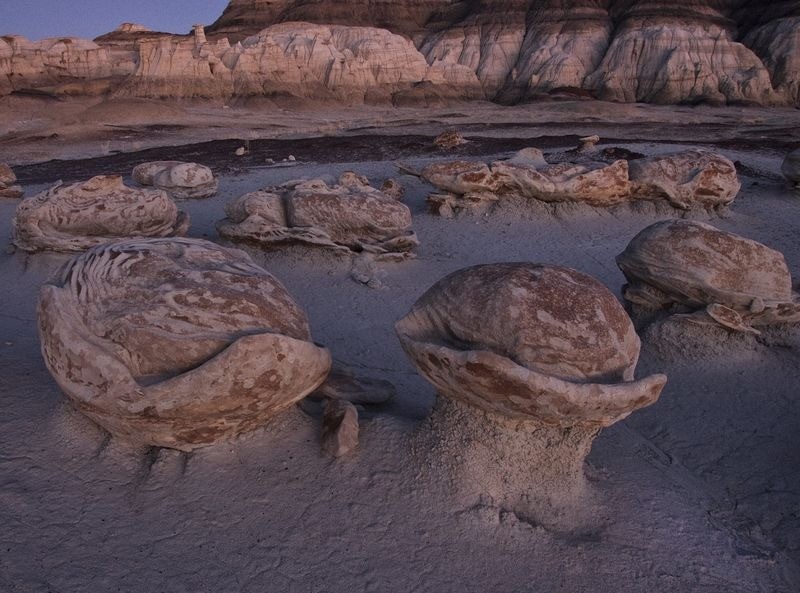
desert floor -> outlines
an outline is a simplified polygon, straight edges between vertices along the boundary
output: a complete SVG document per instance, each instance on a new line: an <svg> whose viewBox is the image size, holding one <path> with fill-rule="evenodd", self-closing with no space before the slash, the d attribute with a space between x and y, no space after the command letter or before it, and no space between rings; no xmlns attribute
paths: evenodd
<svg viewBox="0 0 800 593"><path fill-rule="evenodd" d="M783 155L800 142L800 110L619 105L588 102L548 103L507 108L481 104L432 109L230 107L184 106L138 101L115 103L56 102L40 97L0 99L0 161L12 164L29 197L53 184L115 171L128 177L134 164L166 157L209 164L222 179L217 197L179 203L193 217L189 235L221 242L214 227L227 201L249 191L296 178L331 178L348 169L367 175L374 184L393 176L403 183L421 245L416 259L375 269L382 288L371 289L351 279L351 261L296 246L267 252L247 245L243 248L280 279L308 312L314 338L361 375L389 380L398 388L395 401L362 413L360 449L337 461L321 453L318 417L313 406L292 410L262 429L231 442L189 453L137 448L115 440L70 408L42 362L36 324L37 288L69 258L59 254L26 254L11 247L11 222L17 200L0 200L0 304L0 592L70 593L423 591L438 592L797 592L800 585L800 333L779 341L732 335L665 345L645 335L639 373L664 372L670 379L658 403L601 432L586 465L594 496L574 528L550 529L527 522L485 500L467 500L453 492L446 476L424 471L409 445L435 400L434 389L415 372L394 335L393 324L432 283L451 271L477 263L521 260L562 264L594 275L618 295L624 280L613 259L639 230L674 213L646 207L611 212L575 207L498 212L493 216L447 220L428 214L424 201L430 186L397 170L398 160L414 168L436 159L500 157L527 145L555 154L573 146L577 136L599 133L604 144L650 154L694 146L713 147L737 162L743 189L728 212L694 217L782 250L795 277L800 279L800 198L778 173ZM432 148L432 136L453 126L473 142L448 153ZM233 155L247 141L250 155Z"/></svg>

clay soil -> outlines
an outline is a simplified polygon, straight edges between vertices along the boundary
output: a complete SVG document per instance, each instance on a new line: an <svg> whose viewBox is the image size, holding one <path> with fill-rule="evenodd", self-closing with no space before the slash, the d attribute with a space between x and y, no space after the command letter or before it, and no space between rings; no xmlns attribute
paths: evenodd
<svg viewBox="0 0 800 593"><path fill-rule="evenodd" d="M286 285L309 315L314 338L360 375L392 381L398 392L393 402L361 411L361 442L355 453L335 461L321 452L319 406L309 402L245 437L188 454L162 449L140 449L116 440L70 408L43 364L35 320L38 288L69 256L24 253L11 246L11 222L17 200L0 199L0 377L0 588L3 593L222 592L609 592L793 593L800 590L800 338L790 332L781 341L691 333L665 344L656 333L644 334L639 374L665 372L670 381L658 402L599 434L585 467L591 495L569 528L553 528L517 517L485 497L460 495L444 468L428 467L412 445L435 401L434 389L415 372L393 333L393 324L432 283L453 270L479 263L523 260L567 265L594 275L618 295L624 280L613 259L641 228L677 214L652 208L608 211L574 208L499 211L493 216L445 220L428 213L424 200L431 187L404 172L445 158L501 158L527 145L561 159L581 135L600 134L601 146L646 155L694 146L715 148L736 162L743 188L729 211L691 216L782 250L796 279L800 279L800 197L780 177L780 163L787 150L800 145L800 111L746 108L664 107L577 102L536 104L507 108L479 104L427 110L247 109L134 102L108 103L55 102L39 97L9 97L0 104L0 161L12 164L29 197L57 182L111 173L129 175L134 164L155 159L193 160L211 166L220 177L220 192L212 199L180 203L193 219L189 235L225 243L213 228L226 202L246 192L296 178L333 178L346 169L357 171L378 185L391 176L403 183L421 244L416 260L376 267L376 290L351 279L351 261L296 246L267 251L252 245L243 247ZM449 152L432 147L433 136L455 126L472 142ZM233 154L241 145L250 149L244 157Z"/></svg>

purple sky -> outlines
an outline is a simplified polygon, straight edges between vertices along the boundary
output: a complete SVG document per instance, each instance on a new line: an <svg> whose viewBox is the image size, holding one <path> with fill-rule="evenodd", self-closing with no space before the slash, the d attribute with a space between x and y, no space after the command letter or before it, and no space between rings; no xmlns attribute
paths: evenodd
<svg viewBox="0 0 800 593"><path fill-rule="evenodd" d="M220 15L227 4L228 0L0 0L0 34L21 34L33 40L56 36L75 36L92 38L115 29L121 22L135 22L153 29L177 33L187 33L195 23L210 24Z"/></svg>

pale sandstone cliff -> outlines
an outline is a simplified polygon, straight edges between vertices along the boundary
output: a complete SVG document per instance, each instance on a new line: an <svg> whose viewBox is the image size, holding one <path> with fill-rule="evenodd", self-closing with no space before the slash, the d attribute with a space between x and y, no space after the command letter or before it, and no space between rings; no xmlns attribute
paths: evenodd
<svg viewBox="0 0 800 593"><path fill-rule="evenodd" d="M509 103L562 93L626 102L800 104L800 3L788 0L468 0L402 0L232 0L220 19L209 28L208 40L201 29L195 36L170 36L127 25L92 42L70 39L32 42L16 37L0 38L0 94L33 88L75 92L106 92L127 96L220 99L260 96L291 96L348 103L428 100L432 96L467 99L482 98Z"/></svg>

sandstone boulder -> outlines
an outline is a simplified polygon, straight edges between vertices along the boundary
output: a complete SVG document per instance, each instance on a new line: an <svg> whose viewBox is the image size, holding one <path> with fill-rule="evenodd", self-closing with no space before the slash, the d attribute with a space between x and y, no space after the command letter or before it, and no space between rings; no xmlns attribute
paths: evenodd
<svg viewBox="0 0 800 593"><path fill-rule="evenodd" d="M800 187L800 149L788 153L784 160L781 167L781 171L788 181L794 185Z"/></svg>
<svg viewBox="0 0 800 593"><path fill-rule="evenodd" d="M665 379L658 375L637 383L632 378L639 355L639 340L627 314L607 288L589 276L567 268L523 263L476 266L453 273L432 287L395 326L403 347L422 374L435 385L441 394L517 420L535 418L547 424L568 425L584 423L606 426L628 415L631 411L655 400Z"/></svg>
<svg viewBox="0 0 800 593"><path fill-rule="evenodd" d="M6 163L0 163L0 197L7 198L19 198L23 196L24 192L21 186L15 184L17 179L12 169Z"/></svg>
<svg viewBox="0 0 800 593"><path fill-rule="evenodd" d="M102 244L74 258L40 291L39 326L45 363L62 390L77 408L114 435L136 443L188 450L218 442L257 428L316 388L324 380L330 365L329 353L312 342L306 315L277 280L250 260L246 254L197 239L133 239Z"/></svg>
<svg viewBox="0 0 800 593"><path fill-rule="evenodd" d="M734 164L722 155L703 150L689 150L673 154L634 160L629 163L630 176L634 198L650 200L657 199L667 199L675 208L690 209L699 207L710 208L731 204L741 187Z"/></svg>
<svg viewBox="0 0 800 593"><path fill-rule="evenodd" d="M705 223L681 220L658 222L646 228L637 235L617 258L617 263L629 282L623 290L626 300L639 307L651 310L668 310L674 305L681 305L688 312L697 311L734 330L752 331L753 326L800 322L800 297L793 293L791 276L782 254L764 245L737 235L719 230Z"/></svg>
<svg viewBox="0 0 800 593"><path fill-rule="evenodd" d="M573 269L528 263L487 264L459 270L434 284L395 326L400 342L419 372L434 385L440 397L425 429L429 432L422 448L430 453L432 467L449 468L458 487L480 498L488 498L524 517L547 523L585 495L583 462L599 429L628 416L635 410L656 401L667 379L661 374L637 380L633 379L641 345L632 324L616 297L598 281ZM446 447L462 434L457 453Z"/></svg>
<svg viewBox="0 0 800 593"><path fill-rule="evenodd" d="M434 139L434 145L439 148L445 150L450 150L469 142L456 130L447 130Z"/></svg>
<svg viewBox="0 0 800 593"><path fill-rule="evenodd" d="M431 164L422 171L421 177L446 194L432 194L427 200L434 212L447 217L462 211L476 213L485 212L497 202L513 197L538 200L544 202L581 202L600 207L609 206L629 200L631 187L628 177L628 162L622 159L609 164L592 161L550 164L545 161L541 152L536 149L525 149L507 161L497 161L489 165L478 162L459 161Z"/></svg>
<svg viewBox="0 0 800 593"><path fill-rule="evenodd" d="M411 213L406 205L370 186L366 179L351 172L346 172L341 176L338 184L331 187L321 180L297 181L241 196L226 206L227 218L216 225L220 234L231 239L252 241L266 245L284 242L301 242L345 252L367 252L383 259L402 259L413 256L412 251L419 243L411 228Z"/></svg>
<svg viewBox="0 0 800 593"><path fill-rule="evenodd" d="M127 237L163 237L184 235L189 226L189 215L179 211L175 203L161 190L126 188L120 176L97 176L85 182L66 185L60 183L39 195L25 199L18 205L12 222L14 244L27 251L53 250L58 251L81 251L116 238Z"/></svg>
<svg viewBox="0 0 800 593"><path fill-rule="evenodd" d="M153 186L169 193L174 199L199 199L213 196L218 188L218 180L214 176L210 168L196 163L189 163L178 161L155 161L138 165L133 169L132 176L134 180L141 185L148 186Z"/></svg>

